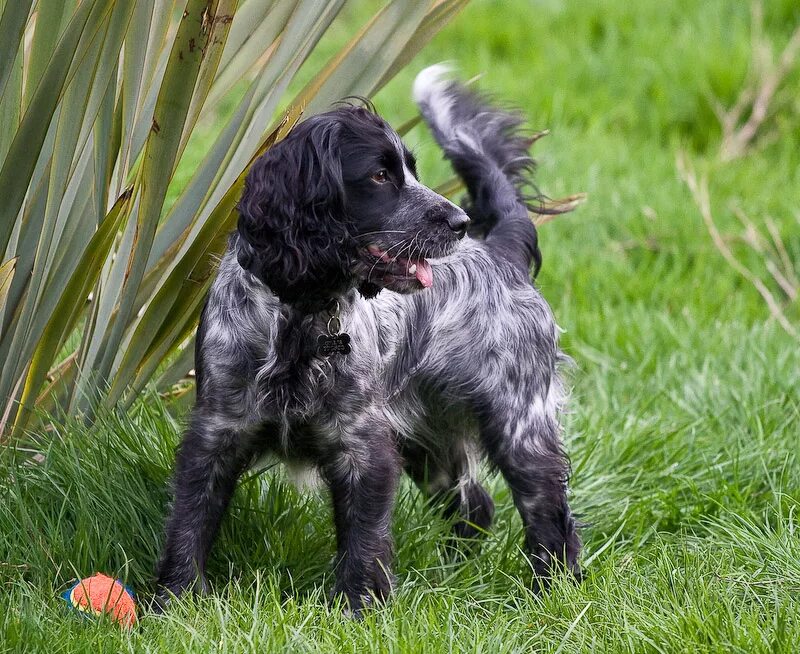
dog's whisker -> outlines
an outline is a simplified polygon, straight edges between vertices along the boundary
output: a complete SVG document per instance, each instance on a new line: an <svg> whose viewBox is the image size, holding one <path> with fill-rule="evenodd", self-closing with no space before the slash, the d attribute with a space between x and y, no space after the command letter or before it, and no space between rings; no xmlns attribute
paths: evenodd
<svg viewBox="0 0 800 654"><path fill-rule="evenodd" d="M387 234L404 233L406 230L374 230L376 231L366 232L358 234L356 238L360 239L372 235Z"/></svg>
<svg viewBox="0 0 800 654"><path fill-rule="evenodd" d="M413 237L392 257L392 261L396 261L398 259L402 257L405 252L410 250L413 246Z"/></svg>
<svg viewBox="0 0 800 654"><path fill-rule="evenodd" d="M377 266L384 261L379 258L376 262L374 262L368 273L367 281L371 281L372 274ZM393 248L398 247L404 243L409 239L402 239L402 240L386 249L383 253L388 254Z"/></svg>

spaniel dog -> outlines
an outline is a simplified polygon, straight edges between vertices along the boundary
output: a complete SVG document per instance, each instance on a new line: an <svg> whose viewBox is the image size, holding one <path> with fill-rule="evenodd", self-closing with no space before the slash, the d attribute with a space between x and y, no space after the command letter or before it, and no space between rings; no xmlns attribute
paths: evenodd
<svg viewBox="0 0 800 654"><path fill-rule="evenodd" d="M524 525L525 542L536 586L545 583L556 567L578 574L579 537L567 501L568 464L560 443L558 413L565 393L559 378L558 328L548 305L531 282L531 268L539 269L540 255L524 189L532 166L519 115L492 108L484 98L445 78L446 69L438 65L421 72L413 90L422 115L469 192L465 211L418 181L414 157L387 123L367 107L345 106L308 118L252 165L239 206L240 218L203 309L196 340L197 403L177 454L173 501L157 575L161 598L206 588L203 568L239 476L265 453L315 468L330 490L337 541L334 594L344 597L354 613L390 593L393 549L390 522L398 481L403 471L453 519L455 535L470 538L491 526L494 504L475 474L482 456L505 477Z"/></svg>

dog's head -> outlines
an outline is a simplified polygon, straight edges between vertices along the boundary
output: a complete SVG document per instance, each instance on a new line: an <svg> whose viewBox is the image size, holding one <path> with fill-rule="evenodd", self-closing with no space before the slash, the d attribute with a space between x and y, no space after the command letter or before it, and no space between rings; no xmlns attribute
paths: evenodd
<svg viewBox="0 0 800 654"><path fill-rule="evenodd" d="M414 158L396 133L377 115L362 107L346 106L309 118L254 163L248 175L239 205L237 256L240 265L265 283L284 302L313 306L357 285L365 295L374 295L382 288L407 293L433 285L433 273L428 259L448 255L465 233L469 219L461 209L417 180Z"/></svg>

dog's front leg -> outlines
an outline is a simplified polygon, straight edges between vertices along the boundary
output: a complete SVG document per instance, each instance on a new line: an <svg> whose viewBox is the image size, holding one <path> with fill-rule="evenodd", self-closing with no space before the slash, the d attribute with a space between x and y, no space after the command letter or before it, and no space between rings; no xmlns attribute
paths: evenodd
<svg viewBox="0 0 800 654"><path fill-rule="evenodd" d="M386 429L370 435L357 434L346 439L351 444L334 453L322 468L331 492L337 539L337 552L335 595L343 596L349 604L349 609L356 615L374 600L381 600L389 595L392 581L390 568L393 551L390 524L400 467L399 459L393 439Z"/></svg>
<svg viewBox="0 0 800 654"><path fill-rule="evenodd" d="M159 608L170 594L178 595L189 589L206 591L205 564L221 520L235 489L237 480L251 459L252 450L241 430L226 425L224 419L195 412L189 428L185 434L177 454L174 481L174 501L165 527L165 543L157 571L157 592L161 602L154 608Z"/></svg>

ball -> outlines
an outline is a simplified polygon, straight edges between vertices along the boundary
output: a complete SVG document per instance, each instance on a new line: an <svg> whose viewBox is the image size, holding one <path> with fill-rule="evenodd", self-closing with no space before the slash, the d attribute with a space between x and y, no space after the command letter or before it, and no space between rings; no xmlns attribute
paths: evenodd
<svg viewBox="0 0 800 654"><path fill-rule="evenodd" d="M126 628L131 628L137 621L135 596L132 591L119 581L101 573L96 574L78 581L61 596L76 610L88 615L94 616L109 615L113 621Z"/></svg>

